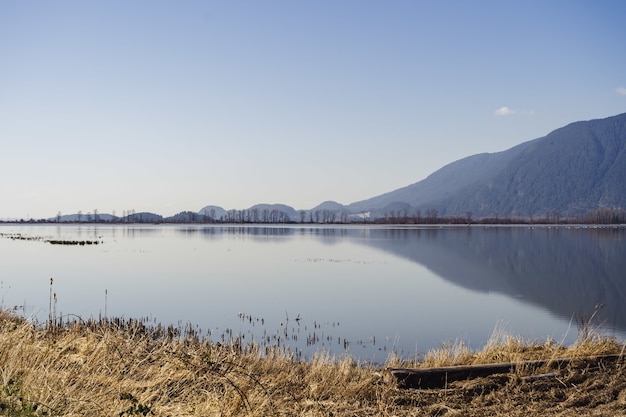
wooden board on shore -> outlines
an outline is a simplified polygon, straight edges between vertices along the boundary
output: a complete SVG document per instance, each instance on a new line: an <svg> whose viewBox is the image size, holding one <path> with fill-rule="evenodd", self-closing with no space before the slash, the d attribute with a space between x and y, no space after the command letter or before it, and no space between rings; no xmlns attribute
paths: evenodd
<svg viewBox="0 0 626 417"><path fill-rule="evenodd" d="M531 371L544 367L556 369L572 365L578 368L591 367L613 363L624 359L624 355L615 354L581 358L568 358L487 364L452 366L432 368L389 368L385 370L385 377L395 379L399 387L408 388L444 388L451 382L499 374L512 373L519 369Z"/></svg>

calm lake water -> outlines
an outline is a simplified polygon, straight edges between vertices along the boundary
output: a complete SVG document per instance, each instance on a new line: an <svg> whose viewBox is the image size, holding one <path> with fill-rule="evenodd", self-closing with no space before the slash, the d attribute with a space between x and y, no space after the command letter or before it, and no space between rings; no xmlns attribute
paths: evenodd
<svg viewBox="0 0 626 417"><path fill-rule="evenodd" d="M596 323L603 322L603 331L624 340L626 333L626 231L624 227L444 227L318 226L62 225L6 225L0 225L0 288L3 308L20 307L18 311L43 323L48 318L51 286L56 295L56 313L66 315L144 318L151 323L192 325L198 332L217 341L241 335L246 342L287 345L305 360L321 349L339 355L347 353L362 360L384 362L393 349L405 358L422 354L445 343L463 342L473 348L481 348L496 329L530 340L552 339L569 344L576 339L578 319L592 315L599 304ZM96 245L53 245L48 240L91 240L101 242Z"/></svg>

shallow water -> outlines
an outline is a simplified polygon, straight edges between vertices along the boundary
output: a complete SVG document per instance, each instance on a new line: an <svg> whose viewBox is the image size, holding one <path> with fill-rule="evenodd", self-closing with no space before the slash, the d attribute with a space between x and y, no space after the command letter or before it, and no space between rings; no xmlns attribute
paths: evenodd
<svg viewBox="0 0 626 417"><path fill-rule="evenodd" d="M348 353L362 360L383 362L393 350L407 358L443 344L462 340L472 348L480 348L496 329L531 340L551 338L570 344L577 336L577 323L588 319L597 310L594 323L601 324L604 332L625 338L626 318L626 228L556 227L457 227L307 226L73 225L23 225L9 224L0 226L1 284L2 304L5 308L18 307L19 312L44 322L51 310L63 316L144 318L151 323L190 325L202 335L218 340L241 336L244 342L286 346L305 359L321 349L338 355ZM54 245L45 240L96 241L94 245ZM51 304L51 292L57 296Z"/></svg>

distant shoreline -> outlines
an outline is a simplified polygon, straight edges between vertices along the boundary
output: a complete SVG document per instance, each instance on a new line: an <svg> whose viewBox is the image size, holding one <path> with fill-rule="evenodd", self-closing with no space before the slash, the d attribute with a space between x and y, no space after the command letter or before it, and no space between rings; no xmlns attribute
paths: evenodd
<svg viewBox="0 0 626 417"><path fill-rule="evenodd" d="M31 220L27 221L19 220L0 220L0 225L88 225L92 226L103 225L185 225L212 226L269 226L273 227L280 226L388 226L423 227L461 227L480 226L503 227L529 226L538 227L587 227L606 228L617 227L622 228L626 227L626 222L607 223L564 221L558 223L543 221L494 221L488 219L483 221L461 222L454 221L429 223L430 222L415 223L367 221L363 222L329 222L325 223L307 222L223 222L219 221L211 222L176 222L164 221L160 222L140 221L129 222L115 221L80 221L65 221Z"/></svg>

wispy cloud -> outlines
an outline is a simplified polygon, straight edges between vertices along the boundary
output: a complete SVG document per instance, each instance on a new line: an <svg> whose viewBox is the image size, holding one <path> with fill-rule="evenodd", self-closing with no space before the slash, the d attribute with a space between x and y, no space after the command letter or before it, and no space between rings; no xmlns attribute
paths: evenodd
<svg viewBox="0 0 626 417"><path fill-rule="evenodd" d="M523 115L531 116L534 115L534 110L515 110L505 106L494 111L494 115L499 116L509 116L518 114Z"/></svg>
<svg viewBox="0 0 626 417"><path fill-rule="evenodd" d="M515 114L515 111L507 107L502 107L498 109L493 113L497 116L506 116Z"/></svg>
<svg viewBox="0 0 626 417"><path fill-rule="evenodd" d="M621 86L616 89L616 92L621 95L626 95L626 88L622 86Z"/></svg>

